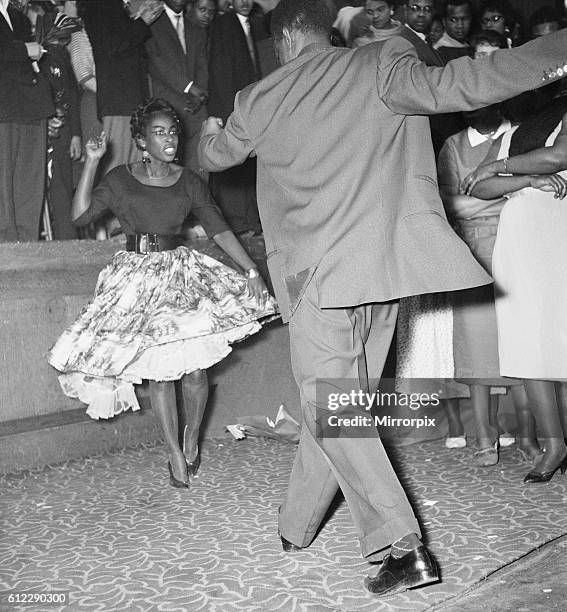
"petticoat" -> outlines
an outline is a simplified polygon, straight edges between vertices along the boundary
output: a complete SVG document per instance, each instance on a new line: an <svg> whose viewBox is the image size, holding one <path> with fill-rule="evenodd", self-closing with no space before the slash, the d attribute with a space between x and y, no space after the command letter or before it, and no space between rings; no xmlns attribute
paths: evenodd
<svg viewBox="0 0 567 612"><path fill-rule="evenodd" d="M112 417L128 409L140 410L133 385L143 380L172 381L198 369L205 369L220 361L232 351L230 345L262 329L257 320L277 313L276 301L270 296L263 309L248 291L246 278L228 266L200 252L183 247L170 251L142 254L124 251L117 252L99 275L94 297L82 310L76 321L62 334L48 354L48 362L60 372L59 381L65 394L88 404L87 414L95 419Z"/></svg>

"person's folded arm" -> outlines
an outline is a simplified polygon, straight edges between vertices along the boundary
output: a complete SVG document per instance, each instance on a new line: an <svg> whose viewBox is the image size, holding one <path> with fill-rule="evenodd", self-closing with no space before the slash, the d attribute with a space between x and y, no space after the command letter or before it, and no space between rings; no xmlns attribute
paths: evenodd
<svg viewBox="0 0 567 612"><path fill-rule="evenodd" d="M440 190L440 194L448 217L456 220L463 219L468 219L480 216L490 216L498 213L502 207L502 198L498 198L491 200L482 199L478 197L449 193Z"/></svg>
<svg viewBox="0 0 567 612"><path fill-rule="evenodd" d="M507 159L506 162L500 161L498 172L509 172L513 174L546 174L559 172L567 169L567 113L563 117L561 128L552 146L544 147L519 155Z"/></svg>
<svg viewBox="0 0 567 612"><path fill-rule="evenodd" d="M497 176L483 180L476 184L472 190L472 196L485 200L493 199L507 195L523 188L532 186L533 181L533 177L529 175L521 175L517 176Z"/></svg>

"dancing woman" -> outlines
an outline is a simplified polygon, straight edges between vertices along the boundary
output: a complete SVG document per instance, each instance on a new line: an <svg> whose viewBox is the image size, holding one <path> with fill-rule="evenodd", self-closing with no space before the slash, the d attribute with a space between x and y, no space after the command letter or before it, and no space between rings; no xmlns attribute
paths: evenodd
<svg viewBox="0 0 567 612"><path fill-rule="evenodd" d="M179 139L179 120L173 108L164 100L154 99L139 107L131 119L132 135L143 156L143 162L120 166L111 171L93 191L93 184L98 165L106 150L106 136L87 142L85 167L73 201L72 216L76 225L86 225L110 208L119 220L127 238L126 250L116 253L100 274L93 299L84 307L79 317L62 335L49 353L48 360L61 373L60 382L65 393L89 405L87 412L93 418L110 418L128 409L139 409L132 384L148 379L152 408L161 426L167 447L170 484L175 487L188 487L190 475L196 475L199 465L198 437L208 395L206 368L221 360L231 351L230 344L258 331L261 327L257 319L275 312L275 305L255 265L227 225L203 182L189 170L174 163ZM183 222L190 211L196 215L209 236L245 271L244 275L208 256L180 245ZM184 427L181 444L175 387L175 380L181 380Z"/></svg>
<svg viewBox="0 0 567 612"><path fill-rule="evenodd" d="M493 259L493 274L498 298L496 305L501 375L525 379L527 393L546 451L523 481L530 483L548 482L560 467L562 473L567 470L567 396L563 382L567 380L567 245L565 238L567 228L567 208L563 200L567 194L567 98L557 98L542 112L522 124L512 136L509 157L483 165L465 178L462 184L462 191L486 200L511 193L501 213Z"/></svg>

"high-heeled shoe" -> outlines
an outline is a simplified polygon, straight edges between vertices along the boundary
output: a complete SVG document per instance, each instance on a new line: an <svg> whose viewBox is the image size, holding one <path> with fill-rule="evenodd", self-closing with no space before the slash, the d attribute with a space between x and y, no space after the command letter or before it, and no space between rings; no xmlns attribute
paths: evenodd
<svg viewBox="0 0 567 612"><path fill-rule="evenodd" d="M533 470L526 475L524 479L524 483L545 483L550 481L558 469L563 476L567 470L567 454L560 463L552 470L544 472L540 472Z"/></svg>
<svg viewBox="0 0 567 612"><path fill-rule="evenodd" d="M177 479L174 475L172 469L171 463L168 460L168 467L170 478L169 483L172 487L177 488L189 488L189 481L185 482Z"/></svg>
<svg viewBox="0 0 567 612"><path fill-rule="evenodd" d="M194 460L190 463L186 458L186 461L188 472L191 476L195 477L197 473L200 466L200 455L198 445L197 448L197 453ZM186 455L185 440L185 436L187 431L187 427L185 425L183 435L183 454Z"/></svg>
<svg viewBox="0 0 567 612"><path fill-rule="evenodd" d="M496 441L492 446L476 450L473 454L473 458L476 465L483 467L487 467L492 466L497 464L499 460L498 441Z"/></svg>
<svg viewBox="0 0 567 612"><path fill-rule="evenodd" d="M192 462L186 461L187 468L189 475L195 477L197 473L201 463L199 450L197 450L197 454L195 458Z"/></svg>

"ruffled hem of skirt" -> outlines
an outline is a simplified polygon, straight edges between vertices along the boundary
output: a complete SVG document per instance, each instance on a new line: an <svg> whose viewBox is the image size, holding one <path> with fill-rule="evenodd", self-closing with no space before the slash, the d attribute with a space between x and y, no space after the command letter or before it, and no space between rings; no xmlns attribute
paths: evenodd
<svg viewBox="0 0 567 612"><path fill-rule="evenodd" d="M176 381L184 375L199 369L206 369L224 359L232 350L230 344L241 340L259 331L261 325L255 321L226 331L207 336L176 341L154 346L145 350L125 368L119 377L106 377L92 376L82 372L72 372L59 375L59 380L63 391L67 396L78 399L88 405L87 414L94 419L109 419L128 410L136 411L140 409L134 389L134 384L140 383L145 379L159 381Z"/></svg>

